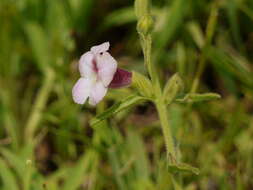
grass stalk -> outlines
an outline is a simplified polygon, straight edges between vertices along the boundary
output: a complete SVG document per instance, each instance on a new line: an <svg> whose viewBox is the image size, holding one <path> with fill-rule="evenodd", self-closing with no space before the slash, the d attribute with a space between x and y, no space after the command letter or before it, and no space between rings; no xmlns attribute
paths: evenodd
<svg viewBox="0 0 253 190"><path fill-rule="evenodd" d="M41 119L42 113L44 109L50 93L52 89L53 83L55 76L54 70L48 69L46 73L45 71L45 76L42 87L41 88L38 93L37 98L36 96L35 102L30 115L28 119L27 123L25 127L25 132L26 140L28 141L32 141L36 130Z"/></svg>

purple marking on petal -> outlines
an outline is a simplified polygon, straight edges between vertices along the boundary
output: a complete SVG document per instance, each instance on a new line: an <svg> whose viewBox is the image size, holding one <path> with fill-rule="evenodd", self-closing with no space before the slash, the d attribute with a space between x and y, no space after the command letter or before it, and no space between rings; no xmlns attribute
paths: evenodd
<svg viewBox="0 0 253 190"><path fill-rule="evenodd" d="M113 79L109 85L108 87L111 88L119 88L127 86L131 84L132 80L132 73L122 69L118 68L117 69L114 75Z"/></svg>
<svg viewBox="0 0 253 190"><path fill-rule="evenodd" d="M95 73L98 73L98 69L96 60L94 59L96 58L93 58L92 63L92 68Z"/></svg>

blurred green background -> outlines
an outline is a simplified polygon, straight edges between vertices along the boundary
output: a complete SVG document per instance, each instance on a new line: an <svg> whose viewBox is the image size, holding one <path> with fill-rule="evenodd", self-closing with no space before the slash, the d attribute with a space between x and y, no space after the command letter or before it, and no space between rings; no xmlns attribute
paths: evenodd
<svg viewBox="0 0 253 190"><path fill-rule="evenodd" d="M79 75L77 67L79 57L92 46L107 41L111 43L110 53L116 58L120 67L130 70L136 70L145 74L141 49L136 30L136 19L132 0L0 0L0 7L0 190L74 190L78 189L98 190L103 189L118 190L165 190L169 189L202 190L248 190L253 189L253 74L252 66L253 54L253 0L159 0L153 1L152 13L155 20L153 39L153 57L163 84L174 73L178 72L184 80L186 93L191 90L193 80L202 61L204 66L201 72L198 92L215 92L221 94L221 99L205 103L197 103L190 106L175 103L169 107L169 116L177 146L180 147L181 160L201 169L198 176L188 173L178 174L175 182L166 168L165 147L157 114L153 105L145 103L123 111L93 128L89 126L90 119L127 95L135 92L131 88L116 90L110 90L103 102L96 107L75 105L71 96L71 90ZM211 30L207 26L209 18L217 19ZM209 34L212 29L213 34Z"/></svg>

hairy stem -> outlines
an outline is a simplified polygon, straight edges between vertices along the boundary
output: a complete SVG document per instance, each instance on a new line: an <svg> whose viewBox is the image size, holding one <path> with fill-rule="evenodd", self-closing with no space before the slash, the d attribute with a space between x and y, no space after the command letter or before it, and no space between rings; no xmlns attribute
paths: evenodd
<svg viewBox="0 0 253 190"><path fill-rule="evenodd" d="M163 97L162 89L160 85L159 79L155 65L152 62L151 55L152 57L152 33L151 35L152 27L152 19L150 13L151 2L148 0L146 1L142 1L136 0L135 5L138 21L137 29L139 33L140 37L140 40L144 57L144 63L147 68L153 86L153 90L155 93L155 98L154 102L156 106L159 115L166 146L167 158L170 158L170 161L175 161L176 159L176 155L175 148L171 131L168 118L168 114L166 104ZM146 7L138 6L144 3L145 2Z"/></svg>
<svg viewBox="0 0 253 190"><path fill-rule="evenodd" d="M165 141L167 156L168 160L173 163L176 159L176 153L173 138L171 131L171 129L168 118L168 114L166 104L162 101L161 100L163 99L158 99L156 105L156 106L158 113L160 121L162 128L163 133Z"/></svg>
<svg viewBox="0 0 253 190"><path fill-rule="evenodd" d="M156 99L155 104L158 112L165 141L167 157L171 162L175 162L173 161L176 160L176 155L175 148L171 131L168 118L168 114L166 105L162 96L162 92L157 73L156 69L151 60L152 39L151 34L147 34L149 35L141 35L142 45L144 57L144 61L145 65L146 66L150 76L152 84L153 84L156 97Z"/></svg>

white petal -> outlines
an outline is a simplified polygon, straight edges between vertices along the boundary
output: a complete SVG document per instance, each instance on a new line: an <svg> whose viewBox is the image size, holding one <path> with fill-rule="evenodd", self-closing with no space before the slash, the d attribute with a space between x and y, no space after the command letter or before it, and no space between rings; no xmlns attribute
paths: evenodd
<svg viewBox="0 0 253 190"><path fill-rule="evenodd" d="M82 55L79 61L79 70L82 77L89 78L94 77L95 74L96 76L96 74L93 68L93 63L92 63L94 59L94 55L89 51Z"/></svg>
<svg viewBox="0 0 253 190"><path fill-rule="evenodd" d="M108 42L106 42L99 45L95 46L94 45L91 49L91 52L94 54L98 54L104 52L105 52L109 49L110 43Z"/></svg>
<svg viewBox="0 0 253 190"><path fill-rule="evenodd" d="M108 86L112 80L115 73L117 69L117 63L115 59L107 52L106 52L101 55L97 55L96 58L98 70L98 75L99 79L103 82L104 86Z"/></svg>
<svg viewBox="0 0 253 190"><path fill-rule="evenodd" d="M90 94L89 98L89 102L91 105L95 105L101 101L106 94L107 90L106 86L105 88L102 82L100 81L98 81L93 87Z"/></svg>
<svg viewBox="0 0 253 190"><path fill-rule="evenodd" d="M86 78L80 78L76 83L74 86L72 90L72 94L74 102L78 104L84 104L91 91L92 85L92 81Z"/></svg>

